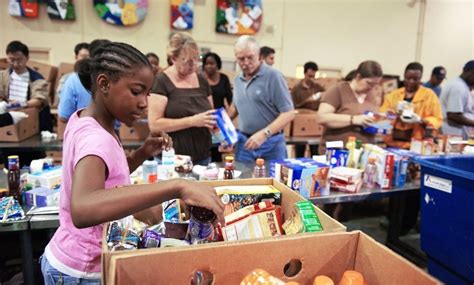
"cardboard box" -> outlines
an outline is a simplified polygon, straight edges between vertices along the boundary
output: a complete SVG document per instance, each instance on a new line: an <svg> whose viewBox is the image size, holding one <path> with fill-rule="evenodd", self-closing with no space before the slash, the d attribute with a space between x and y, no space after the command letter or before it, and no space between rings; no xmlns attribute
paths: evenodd
<svg viewBox="0 0 474 285"><path fill-rule="evenodd" d="M301 284L313 284L314 278L318 275L328 275L337 285L345 270L355 270L363 274L366 284L374 285L379 284L441 284L439 281L365 234L359 231L347 233L336 233L323 235L305 234L290 236L284 239L272 238L261 241L224 243L206 246L192 246L185 250L174 248L170 248L162 250L154 249L148 251L130 252L112 257L110 265L110 270L107 279L107 284L189 284L195 272L208 272L213 278L213 284L239 284L248 273L259 268L286 282L295 281ZM285 276L285 271L290 277Z"/></svg>
<svg viewBox="0 0 474 285"><path fill-rule="evenodd" d="M317 112L312 110L304 109L298 109L295 117L293 121L292 136L296 137L307 136L321 136L324 130L322 125L318 121Z"/></svg>
<svg viewBox="0 0 474 285"><path fill-rule="evenodd" d="M281 210L284 222L286 217L290 217L293 210L294 203L298 201L304 200L304 198L278 181L268 178L261 178L259 179L241 179L231 180L209 181L202 181L198 183L205 183L213 186L238 185L272 185L276 188L281 191ZM141 255L142 253L151 254L165 250L164 248L158 249L143 249L131 251L120 251L110 252L107 247L106 239L107 225L104 225L104 229L102 245L102 272L103 284L114 284L109 278L114 277L114 269L110 270L110 261L113 256L124 255ZM323 227L323 231L311 234L322 234L346 231L346 227L332 218L316 206L315 210ZM202 247L220 247L229 245L232 242L216 242L218 243L203 244L190 247L184 247L173 249L177 251L187 251ZM158 282L155 280L151 279L147 282L155 284L161 284L164 282ZM281 236L277 239L285 240L294 236ZM148 263L142 263L142 269L138 270L143 272ZM252 241L239 241L239 243L247 243ZM169 280L163 283L168 284L173 283ZM185 260L181 260L182 264L186 263ZM174 283L174 284L183 284L182 282ZM222 283L224 284L230 284L232 283ZM141 283L139 282L131 282L134 283ZM233 258L229 258L231 261Z"/></svg>
<svg viewBox="0 0 474 285"><path fill-rule="evenodd" d="M147 120L140 120L136 122L135 122L133 126L134 127L129 127L122 123L119 131L121 141L122 140L136 140L140 141L145 140L148 136L150 132Z"/></svg>
<svg viewBox="0 0 474 285"><path fill-rule="evenodd" d="M39 112L37 108L28 108L20 110L28 114L28 118L22 120L17 124L7 126L0 128L0 141L5 142L18 142L26 139L34 135L39 133Z"/></svg>

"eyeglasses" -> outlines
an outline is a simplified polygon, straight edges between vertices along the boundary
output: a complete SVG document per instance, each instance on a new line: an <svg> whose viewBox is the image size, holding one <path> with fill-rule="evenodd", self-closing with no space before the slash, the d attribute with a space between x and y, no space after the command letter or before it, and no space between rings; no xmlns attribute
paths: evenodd
<svg viewBox="0 0 474 285"><path fill-rule="evenodd" d="M197 64L201 61L200 60L199 58L188 58L190 59L183 58L179 58L179 61L185 64L190 65L199 65Z"/></svg>
<svg viewBox="0 0 474 285"><path fill-rule="evenodd" d="M242 62L240 63L247 61L252 61L257 57L254 55L247 55L249 56L244 56L238 57L236 58L238 62Z"/></svg>

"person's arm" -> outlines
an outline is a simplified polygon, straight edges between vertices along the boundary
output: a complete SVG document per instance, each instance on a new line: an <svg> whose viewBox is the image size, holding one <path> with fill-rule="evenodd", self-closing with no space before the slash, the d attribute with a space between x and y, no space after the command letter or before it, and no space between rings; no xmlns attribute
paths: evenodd
<svg viewBox="0 0 474 285"><path fill-rule="evenodd" d="M39 108L39 109L49 105L48 86L48 84L46 80L43 79L39 79L32 82L30 87L31 91L31 99L27 101L27 107L32 108Z"/></svg>
<svg viewBox="0 0 474 285"><path fill-rule="evenodd" d="M149 97L148 102L148 118L150 130L152 132L173 132L193 127L203 127L212 128L215 124L215 116L212 114L216 111L211 110L191 116L186 117L177 119L165 118L165 112L168 100L166 96L152 93Z"/></svg>
<svg viewBox="0 0 474 285"><path fill-rule="evenodd" d="M152 133L145 141L141 147L134 151L129 155L127 156L127 160L130 172L132 172L139 166L147 159L151 157L157 156L162 150L172 148L172 140L166 133L162 132L158 134Z"/></svg>
<svg viewBox="0 0 474 285"><path fill-rule="evenodd" d="M71 204L71 217L74 225L78 228L84 228L93 226L124 217L131 214L153 207L165 201L178 198L183 200L185 204L203 207L212 210L217 216L219 221L223 221L223 214L224 206L217 195L215 189L205 184L199 183L195 183L180 179L176 180L170 180L152 184L136 186L137 185L118 187L113 189L105 190L105 182L108 170L103 160L97 156L91 156L83 157L76 165L73 174Z"/></svg>
<svg viewBox="0 0 474 285"><path fill-rule="evenodd" d="M346 114L335 114L336 108L329 104L324 102L320 104L317 115L319 119L320 124L328 128L337 129L347 127L354 125L362 126L370 123L373 121L369 116L365 115L358 115L354 116Z"/></svg>
<svg viewBox="0 0 474 285"><path fill-rule="evenodd" d="M474 127L474 120L467 117L462 114L464 113L458 113L448 112L447 115L448 120L460 125L471 126L469 127Z"/></svg>

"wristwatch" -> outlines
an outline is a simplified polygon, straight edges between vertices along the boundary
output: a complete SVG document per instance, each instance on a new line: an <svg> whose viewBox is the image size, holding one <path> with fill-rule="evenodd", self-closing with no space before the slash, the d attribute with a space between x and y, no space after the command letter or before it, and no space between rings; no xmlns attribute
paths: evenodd
<svg viewBox="0 0 474 285"><path fill-rule="evenodd" d="M267 138L269 138L273 135L272 134L269 128L265 128L264 130L264 134L265 134Z"/></svg>

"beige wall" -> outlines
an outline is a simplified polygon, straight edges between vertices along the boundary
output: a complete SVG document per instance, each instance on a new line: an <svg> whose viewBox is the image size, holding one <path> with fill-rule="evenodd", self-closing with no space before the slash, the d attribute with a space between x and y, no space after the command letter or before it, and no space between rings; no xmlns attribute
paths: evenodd
<svg viewBox="0 0 474 285"><path fill-rule="evenodd" d="M385 72L391 74L401 74L406 64L415 59L420 9L420 3L410 8L405 0L264 0L264 17L262 30L257 36L262 44L274 47L277 51L275 66L288 76L295 76L296 66L308 60L315 60L321 67L341 69L344 74L356 67L359 62L366 59L375 59L381 63ZM150 0L149 12L145 21L135 27L116 27L103 22L94 12L91 1L75 1L77 17L76 21L70 23L50 20L47 15L45 4L41 5L40 18L35 20L15 18L7 14L8 1L2 0L0 4L0 45L3 49L9 41L17 39L23 41L32 48L40 48L50 52L49 63L73 62L73 48L76 43L101 38L127 42L136 46L144 52L154 51L161 57L164 64L169 27L169 0ZM427 5L420 60L425 65L427 78L432 67L441 64L447 67L449 75L453 76L458 74L464 62L474 57L474 0L427 0ZM191 33L202 47L208 47L219 54L225 59L233 59L233 50L232 45L236 37L214 33L215 9L215 0L195 0L195 17L194 28Z"/></svg>

